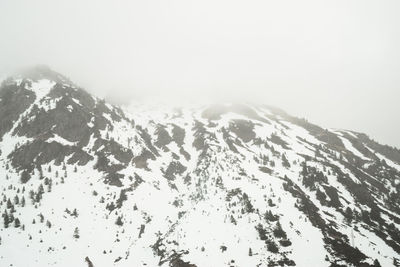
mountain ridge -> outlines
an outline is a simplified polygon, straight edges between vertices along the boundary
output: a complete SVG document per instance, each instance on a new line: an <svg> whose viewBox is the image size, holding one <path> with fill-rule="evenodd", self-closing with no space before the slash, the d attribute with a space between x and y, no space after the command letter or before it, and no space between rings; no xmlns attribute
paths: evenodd
<svg viewBox="0 0 400 267"><path fill-rule="evenodd" d="M56 72L40 67L31 75L6 79L0 90L0 166L1 194L0 209L5 227L0 227L0 264L6 266L48 266L87 266L86 256L94 266L346 266L400 266L400 150L377 143L364 134L345 130L329 130L290 115L276 108L243 104L220 104L191 109L184 108L144 113L125 110L92 96ZM26 258L18 257L15 251L23 252Z"/></svg>

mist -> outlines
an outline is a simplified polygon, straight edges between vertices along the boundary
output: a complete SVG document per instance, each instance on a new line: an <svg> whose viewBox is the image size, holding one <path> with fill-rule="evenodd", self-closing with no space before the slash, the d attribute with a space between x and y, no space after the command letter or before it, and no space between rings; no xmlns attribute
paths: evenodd
<svg viewBox="0 0 400 267"><path fill-rule="evenodd" d="M396 0L390 1L351 0L343 1L208 1L124 1L85 1L1 0L0 5L0 78L18 68L39 64L46 64L96 95L106 98L115 103L126 105L134 101L163 101L175 103L229 101L244 101L277 106L296 116L304 117L317 124L331 128L343 128L364 132L380 142L400 147L400 74L400 20L399 16L400 2Z"/></svg>

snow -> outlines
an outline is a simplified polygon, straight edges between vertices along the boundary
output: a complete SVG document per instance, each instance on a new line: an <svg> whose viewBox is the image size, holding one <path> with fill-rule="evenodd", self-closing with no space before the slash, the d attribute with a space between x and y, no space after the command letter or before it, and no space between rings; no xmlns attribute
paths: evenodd
<svg viewBox="0 0 400 267"><path fill-rule="evenodd" d="M32 90L36 95L37 100L39 100L41 99L49 93L56 83L53 81L45 79L42 79L35 82L32 81L32 85L31 86L26 89L28 89Z"/></svg>
<svg viewBox="0 0 400 267"><path fill-rule="evenodd" d="M364 253L369 256L373 259L379 259L381 266L392 266L393 262L393 255L398 254L381 239L372 232L368 230L363 227L359 227L357 231L348 232L352 230L346 230L349 236L354 235L354 245Z"/></svg>
<svg viewBox="0 0 400 267"><path fill-rule="evenodd" d="M57 142L63 145L68 146L74 146L78 143L76 142L71 142L59 136L60 135L53 134L54 136L46 140L46 142L50 143L53 142Z"/></svg>
<svg viewBox="0 0 400 267"><path fill-rule="evenodd" d="M348 139L344 137L340 136L339 136L345 146L346 149L354 154L355 156L359 157L364 160L370 160L370 159L366 157L354 147Z"/></svg>
<svg viewBox="0 0 400 267"><path fill-rule="evenodd" d="M375 152L375 155L381 160L385 160L386 163L391 167L395 169L400 172L400 164L398 164L389 159L383 155L377 152Z"/></svg>
<svg viewBox="0 0 400 267"><path fill-rule="evenodd" d="M72 98L73 101L77 104L81 106L82 106L82 105L78 99Z"/></svg>
<svg viewBox="0 0 400 267"><path fill-rule="evenodd" d="M148 110L144 107L138 107L125 116L134 120L134 124L127 120L113 121L114 106L107 104L110 113L102 114L113 126L100 132L101 139L108 137L137 156L150 148L137 129L138 125L150 135L154 144L157 126L161 124L171 136L174 123L185 130L182 146L173 141L163 149L158 149L159 156L147 161L147 168L137 168L130 162L117 171L123 175L122 188L104 183L105 174L96 170L98 154L105 146L93 151L97 136L94 132L83 150L95 158L84 166L75 165L57 166L54 161L42 165L44 177L52 178L52 188L50 193L46 185L41 204L33 205L29 197L29 190L36 190L42 183L37 169L27 184L20 184L20 172L14 169L8 157L17 144L24 144L33 140L22 136L13 136L11 131L5 135L0 143L0 188L7 198L12 198L17 194L26 198L26 207L17 206L15 215L25 225L25 229L11 227L7 229L0 227L0 266L26 267L27 261L32 267L53 266L87 266L83 259L88 256L96 267L125 266L159 266L160 259L151 248L160 236L163 240L166 256L174 251L185 252L181 258L199 266L265 266L267 261L278 261L285 255L299 266L330 266L325 257L336 260L324 242L324 233L312 224L305 214L294 205L299 200L283 188L285 182L281 177L286 177L299 187L318 209L318 215L326 222L335 220L337 230L350 236L353 231L356 247L368 256L368 263L378 258L382 266L390 266L393 257L400 256L361 222L354 225L346 224L342 213L336 208L322 205L316 198L316 193L303 185L300 174L305 154L311 158L307 164L326 174L329 185L337 189L342 206L358 210L369 208L357 203L353 195L334 175L331 167L325 165L323 157L331 164L338 167L352 179L361 184L358 178L329 153L321 151L323 158L315 157L316 147L325 145L305 129L286 120L266 108L254 108L255 112L261 117L270 116L265 122L232 112L224 113L213 125L201 116L202 108L181 108L179 112L162 106ZM275 133L288 144L286 149L273 143L275 151L251 141L234 143L238 152L231 151L221 132L237 119L247 120L253 122L255 135L264 142ZM261 240L255 226L261 223L272 240L278 243L272 232L277 222L266 221L263 215L268 210L279 216L279 220L292 245L287 247L279 246L280 254L268 251L265 242ZM49 112L58 100L46 98L54 83L42 80L32 84L31 90L39 97L34 102ZM206 152L197 149L192 145L196 138L193 127L197 121L204 123ZM169 181L163 172L173 161L178 161L187 169L181 174L177 174ZM334 132L341 138L347 151L367 160L342 133ZM78 143L68 141L60 135L50 137L46 142L54 142L78 148ZM120 208L112 210L105 208L112 203L116 205L122 189L127 197ZM242 212L244 192L254 208L254 212ZM122 165L114 154L106 154L111 164ZM230 200L226 199L228 192L239 188L241 192ZM400 166L376 152L379 157L398 170ZM288 169L282 165L281 154L285 154L291 165ZM272 175L259 171L261 166L273 168ZM72 238L75 227L79 227L80 239ZM66 213L76 208L79 215L75 217ZM115 225L118 216L122 216L123 226ZM191 156L187 160L180 152L182 148ZM268 157L267 165L259 161L262 155ZM38 213L44 214L44 223L39 222ZM137 175L143 181L139 185L134 183ZM87 126L94 128L94 116ZM143 224L146 228L139 238L139 233ZM48 219L52 225L51 229L44 224ZM0 203L0 210L4 211L6 203ZM236 134L229 133L231 139L236 141ZM269 207L268 200L274 201L275 206ZM71 113L76 106L69 105L68 109ZM76 104L81 105L80 99L72 99ZM29 115L30 107L21 117ZM247 254L250 247L253 253L252 257ZM221 252L221 246L226 246L226 251ZM275 161L275 167L271 167L271 161ZM236 224L231 222L231 216L235 219ZM170 266L167 261L161 266ZM14 124L22 122L20 117ZM389 220L388 216L383 216L383 220ZM220 178L222 185L216 184ZM184 180L190 177L190 183Z"/></svg>

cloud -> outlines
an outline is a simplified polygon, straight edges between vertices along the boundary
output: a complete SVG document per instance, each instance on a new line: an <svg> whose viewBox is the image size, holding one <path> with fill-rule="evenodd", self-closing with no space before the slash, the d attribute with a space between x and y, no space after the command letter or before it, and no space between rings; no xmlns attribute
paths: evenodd
<svg viewBox="0 0 400 267"><path fill-rule="evenodd" d="M389 0L384 2L355 0L345 1L269 1L243 0L193 1L187 0L155 1L101 1L1 0L0 5L1 59L0 72L4 73L16 67L43 63L66 75L90 91L119 103L126 103L132 100L200 101L249 101L277 105L295 115L307 117L311 120L328 127L348 128L367 132L385 142L400 146L398 138L400 131L398 116L400 109L396 102L400 97L398 88L400 84L400 35L397 27L400 23L397 12L400 2Z"/></svg>

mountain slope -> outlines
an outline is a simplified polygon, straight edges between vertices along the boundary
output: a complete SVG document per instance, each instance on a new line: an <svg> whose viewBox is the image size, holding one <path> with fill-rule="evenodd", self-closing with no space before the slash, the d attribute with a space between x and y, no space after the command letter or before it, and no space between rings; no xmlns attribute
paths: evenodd
<svg viewBox="0 0 400 267"><path fill-rule="evenodd" d="M141 107L127 111L92 96L61 75L45 67L40 67L3 81L0 91L0 210L4 216L0 230L0 266L97 266L359 266L400 266L400 150L381 145L362 134L349 131L324 129L272 107L228 104L189 108L142 111Z"/></svg>

